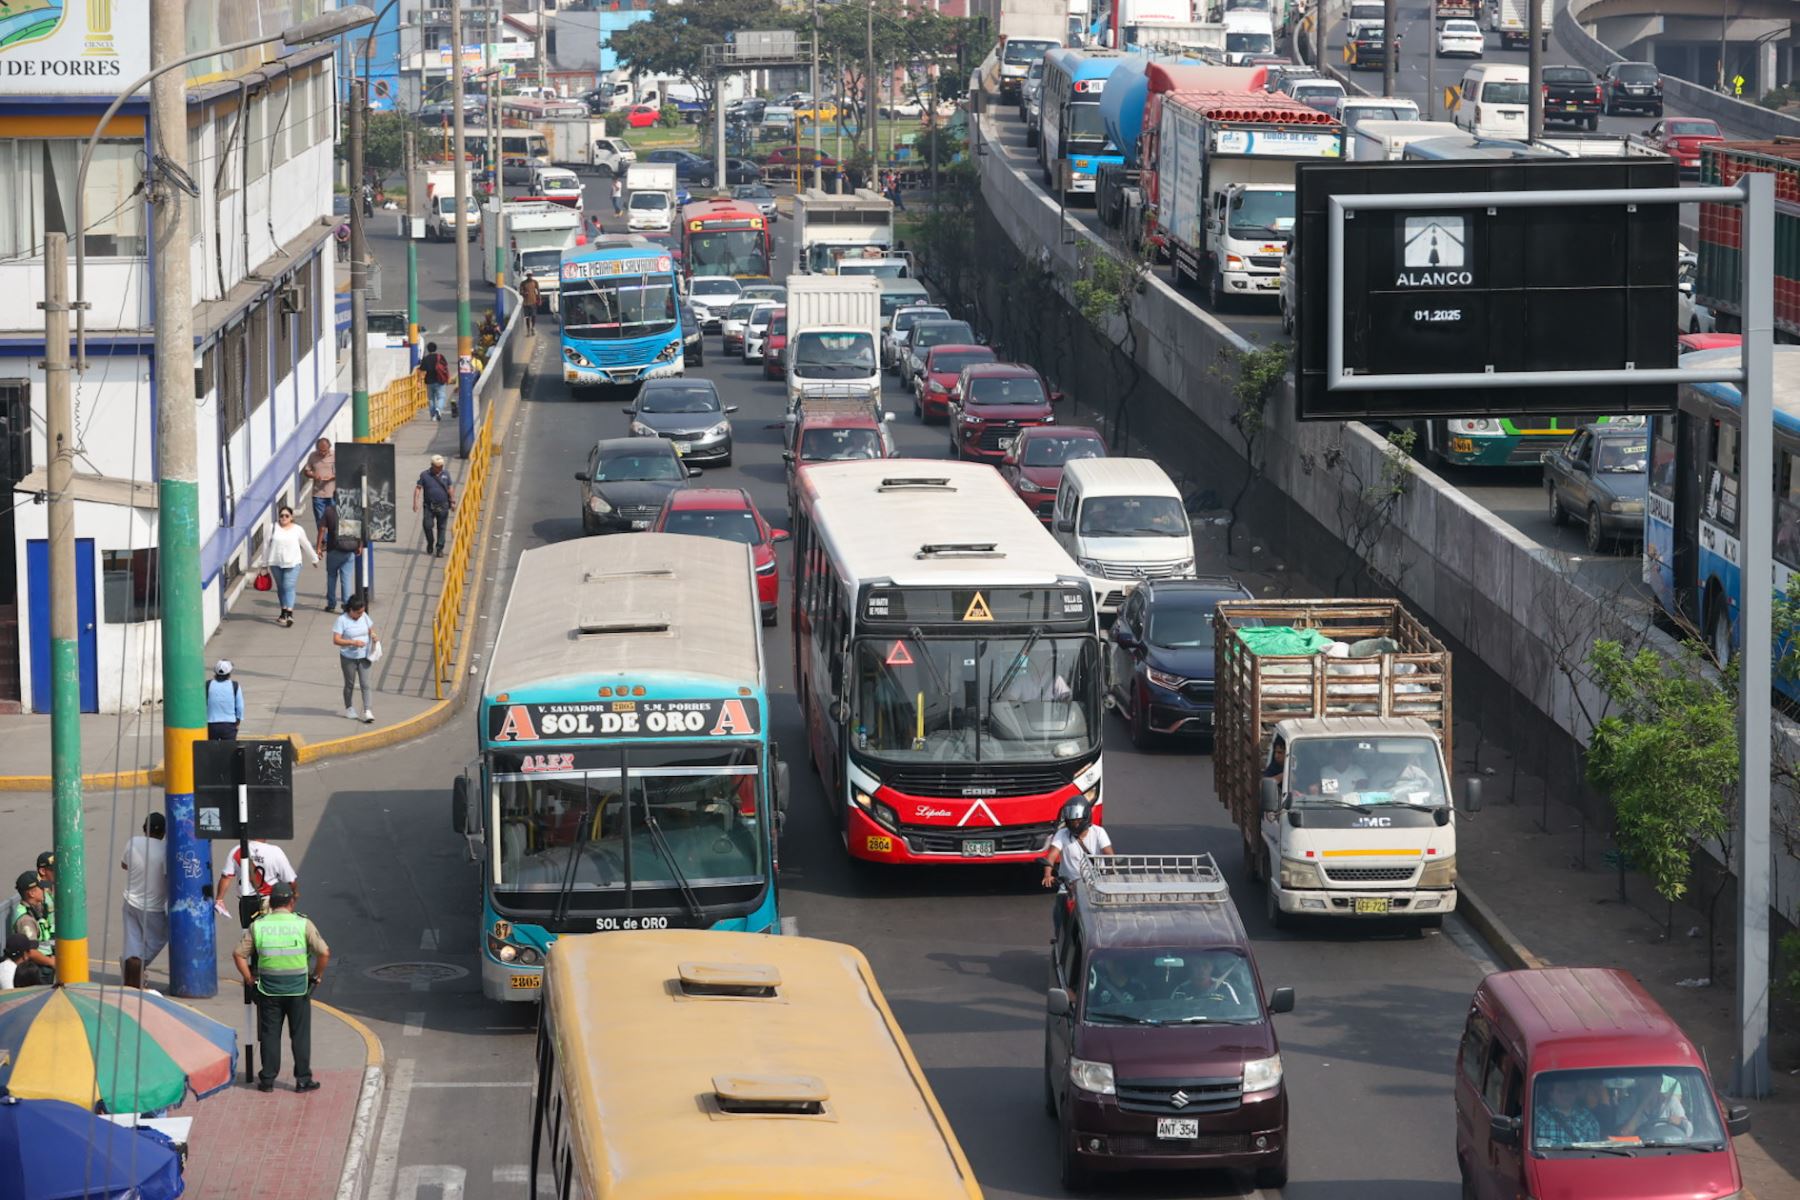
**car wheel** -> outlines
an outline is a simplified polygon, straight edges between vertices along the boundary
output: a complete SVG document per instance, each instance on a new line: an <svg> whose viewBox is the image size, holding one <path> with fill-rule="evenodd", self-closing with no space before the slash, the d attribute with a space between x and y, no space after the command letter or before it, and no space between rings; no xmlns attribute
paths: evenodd
<svg viewBox="0 0 1800 1200"><path fill-rule="evenodd" d="M1293 314L1284 297L1278 301L1280 308L1282 333L1291 337L1294 327Z"/></svg>
<svg viewBox="0 0 1800 1200"><path fill-rule="evenodd" d="M1263 860L1265 885L1264 889L1265 901L1265 916L1270 927L1275 930L1284 930L1289 922L1286 915L1280 908L1273 888L1267 881L1272 877L1272 866L1265 853Z"/></svg>
<svg viewBox="0 0 1800 1200"><path fill-rule="evenodd" d="M1664 111L1663 107L1659 105L1651 114L1656 119L1662 119L1664 115Z"/></svg>
<svg viewBox="0 0 1800 1200"><path fill-rule="evenodd" d="M1256 1169L1254 1176L1256 1188L1271 1190L1284 1188L1288 1180L1289 1170L1285 1151L1275 1164Z"/></svg>
<svg viewBox="0 0 1800 1200"><path fill-rule="evenodd" d="M1149 750L1154 743L1155 737L1148 724L1148 705L1143 702L1143 697L1134 697L1133 707L1129 719L1129 735L1131 743L1137 750Z"/></svg>
<svg viewBox="0 0 1800 1200"><path fill-rule="evenodd" d="M1598 114L1590 114L1587 119L1586 124L1586 128L1591 132L1597 131L1599 122Z"/></svg>
<svg viewBox="0 0 1800 1200"><path fill-rule="evenodd" d="M1608 539L1603 534L1598 507L1590 504L1586 516L1585 543L1589 551L1596 554L1603 552Z"/></svg>
<svg viewBox="0 0 1800 1200"><path fill-rule="evenodd" d="M582 532L585 535L594 535L597 531L589 513L584 510L580 516Z"/></svg>
<svg viewBox="0 0 1800 1200"><path fill-rule="evenodd" d="M1548 496L1548 514L1553 526L1560 527L1566 526L1568 522L1568 513L1562 506L1554 485L1547 483L1546 488Z"/></svg>

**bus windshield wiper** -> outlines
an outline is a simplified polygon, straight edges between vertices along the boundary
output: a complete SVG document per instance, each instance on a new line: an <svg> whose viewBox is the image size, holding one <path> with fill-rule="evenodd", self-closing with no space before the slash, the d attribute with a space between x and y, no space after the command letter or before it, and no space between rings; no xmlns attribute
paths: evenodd
<svg viewBox="0 0 1800 1200"><path fill-rule="evenodd" d="M652 813L647 794L644 799L644 822L658 851L666 859L670 871L698 927L704 926L704 911L696 893L680 868L660 824Z"/></svg>
<svg viewBox="0 0 1800 1200"><path fill-rule="evenodd" d="M569 861L553 908L551 927L553 932L566 917L568 905L572 896L572 888L579 860L587 842L593 813L592 792L585 792L578 836L570 851Z"/></svg>
<svg viewBox="0 0 1800 1200"><path fill-rule="evenodd" d="M989 706L996 702L1000 695L1027 661L1030 653L1042 635L1042 628L1034 628L1024 643L1000 681L995 685L988 699Z"/></svg>

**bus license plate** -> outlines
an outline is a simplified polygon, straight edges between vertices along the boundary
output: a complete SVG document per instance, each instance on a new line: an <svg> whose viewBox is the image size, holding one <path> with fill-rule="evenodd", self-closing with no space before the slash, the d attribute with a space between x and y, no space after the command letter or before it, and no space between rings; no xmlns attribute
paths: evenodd
<svg viewBox="0 0 1800 1200"><path fill-rule="evenodd" d="M872 853L891 853L893 848L892 838L888 836L876 835L867 835L865 841L865 850Z"/></svg>
<svg viewBox="0 0 1800 1200"><path fill-rule="evenodd" d="M510 976L510 984L513 989L520 989L535 990L541 988L542 975L535 974L515 974Z"/></svg>
<svg viewBox="0 0 1800 1200"><path fill-rule="evenodd" d="M983 840L964 840L963 845L963 852L966 856L975 857L985 857L995 855L996 841L989 839Z"/></svg>
<svg viewBox="0 0 1800 1200"><path fill-rule="evenodd" d="M1162 1139L1173 1139L1190 1140L1197 1139L1199 1134L1197 1118L1159 1118L1157 1124L1157 1138Z"/></svg>
<svg viewBox="0 0 1800 1200"><path fill-rule="evenodd" d="M1375 915L1386 914L1390 911L1390 900L1384 897L1379 898L1358 898L1354 900L1354 912L1358 914L1371 914Z"/></svg>

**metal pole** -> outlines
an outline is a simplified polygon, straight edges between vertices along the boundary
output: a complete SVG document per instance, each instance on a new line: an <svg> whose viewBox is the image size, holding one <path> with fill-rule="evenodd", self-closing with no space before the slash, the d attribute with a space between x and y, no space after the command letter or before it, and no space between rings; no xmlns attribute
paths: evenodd
<svg viewBox="0 0 1800 1200"><path fill-rule="evenodd" d="M1383 24L1385 45L1383 68L1383 95L1390 96L1395 95L1398 54L1398 13L1396 0L1385 0ZM1322 64L1323 56L1324 30L1318 32L1319 41L1318 56Z"/></svg>
<svg viewBox="0 0 1800 1200"><path fill-rule="evenodd" d="M417 251L413 228L418 210L418 197L422 190L417 183L414 132L410 122L404 132L405 162L405 174L407 193L407 204L405 236L407 253L407 296L409 368L416 371L421 357L421 345L419 321Z"/></svg>
<svg viewBox="0 0 1800 1200"><path fill-rule="evenodd" d="M351 366L354 439L359 442L371 441L371 432L367 353L367 248L363 190L367 183L365 157L367 93L365 80L357 77L351 81L349 112L349 156L351 184L350 224L351 236Z"/></svg>
<svg viewBox="0 0 1800 1200"><path fill-rule="evenodd" d="M459 454L466 459L473 451L476 427L473 400L475 378L472 371L473 337L470 301L470 266L466 215L470 194L467 157L464 151L465 124L463 98L465 73L462 51L463 29L463 0L451 0L453 44L452 66L455 220L455 265L457 320L458 402ZM496 133L490 130L489 141L493 142Z"/></svg>
<svg viewBox="0 0 1800 1200"><path fill-rule="evenodd" d="M871 176L876 172L879 157L877 126L875 63L873 44L874 0L869 0L866 12L864 112Z"/></svg>
<svg viewBox="0 0 1800 1200"><path fill-rule="evenodd" d="M53 793L53 843L56 859L59 912L54 941L58 983L88 982L87 906L85 882L81 763L80 633L76 597L76 553L74 503L71 491L75 451L71 380L67 250L68 234L47 231L45 247L45 348L46 418L50 595L50 655L52 671L51 745Z"/></svg>
<svg viewBox="0 0 1800 1200"><path fill-rule="evenodd" d="M1741 565L1739 722L1741 807L1739 825L1737 976L1734 1008L1739 1037L1733 1090L1741 1097L1767 1097L1771 1082L1769 1038L1771 835L1771 787L1772 589L1773 502L1767 482L1773 478L1773 400L1774 176L1752 171L1740 181L1746 192L1740 261L1743 265L1742 325L1743 403L1742 478L1750 482L1742 491Z"/></svg>
<svg viewBox="0 0 1800 1200"><path fill-rule="evenodd" d="M1544 12L1544 0L1528 0L1527 10L1529 115L1528 120L1529 139L1535 143L1544 135L1542 78L1544 37L1542 31Z"/></svg>
<svg viewBox="0 0 1800 1200"><path fill-rule="evenodd" d="M813 143L814 154L812 187L823 189L822 168L819 161L822 154L822 134L817 117L821 103L819 49L821 30L818 0L812 0L811 12L812 32L810 83L814 116L813 125Z"/></svg>
<svg viewBox="0 0 1800 1200"><path fill-rule="evenodd" d="M160 586L165 798L168 848L171 993L188 999L214 996L218 989L214 914L203 893L213 879L210 843L196 836L192 744L205 738L203 599L199 536L200 526L188 209L177 191L164 183L153 198L154 348L158 461L158 561ZM152 82L152 124L157 152L171 173L188 171L186 82L181 73L170 69ZM152 68L176 62L186 54L186 0L151 0Z"/></svg>
<svg viewBox="0 0 1800 1200"><path fill-rule="evenodd" d="M725 110L723 91L726 77L723 70L714 72L712 92L714 123L714 146L715 169L713 182L715 192L719 194L729 194L729 173L727 168Z"/></svg>
<svg viewBox="0 0 1800 1200"><path fill-rule="evenodd" d="M1437 31L1439 27L1436 0L1433 0L1431 7L1430 36L1427 59L1427 85L1425 96L1424 119L1428 121L1435 120L1436 95L1437 87L1438 44Z"/></svg>

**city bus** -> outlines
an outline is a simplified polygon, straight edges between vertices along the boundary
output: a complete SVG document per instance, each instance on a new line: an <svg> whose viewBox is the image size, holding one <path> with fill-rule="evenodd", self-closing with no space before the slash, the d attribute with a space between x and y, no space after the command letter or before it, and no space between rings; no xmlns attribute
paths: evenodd
<svg viewBox="0 0 1800 1200"><path fill-rule="evenodd" d="M560 333L564 381L574 389L602 385L633 385L652 378L683 375L685 368L676 265L668 248L637 235L605 235L563 252L560 265Z"/></svg>
<svg viewBox="0 0 1800 1200"><path fill-rule="evenodd" d="M1027 862L1042 855L1064 803L1083 796L1101 811L1102 666L1094 598L1085 575L994 469L980 463L889 459L805 464L796 470L792 610L796 686L811 753L847 851L854 858L883 863Z"/></svg>
<svg viewBox="0 0 1800 1200"><path fill-rule="evenodd" d="M1545 456L1564 445L1580 426L1587 423L1606 423L1607 417L1521 415L1420 419L1409 423L1416 433L1413 453L1423 461L1434 466L1477 467L1527 467L1540 465Z"/></svg>
<svg viewBox="0 0 1800 1200"><path fill-rule="evenodd" d="M743 278L770 276L772 241L767 219L753 203L725 198L693 200L682 207L680 220L684 271L687 277L716 275Z"/></svg>
<svg viewBox="0 0 1800 1200"><path fill-rule="evenodd" d="M1108 140L1099 104L1108 76L1130 56L1119 50L1069 47L1052 50L1046 54L1040 93L1040 135L1037 151L1045 185L1065 201L1070 194L1094 195L1099 167L1123 164L1122 150Z"/></svg>
<svg viewBox="0 0 1800 1200"><path fill-rule="evenodd" d="M503 166L550 166L551 162L548 141L543 133L535 129L503 126L500 135ZM441 163L453 161L454 133L447 123L436 133L428 132L419 139L421 155L426 162ZM465 129L463 141L465 159L479 167L490 165L490 137L487 129L477 126Z"/></svg>
<svg viewBox="0 0 1800 1200"><path fill-rule="evenodd" d="M550 955L537 1043L529 1177L546 1181L541 1193L569 1200L665 1200L674 1196L778 1200L980 1200L982 1192L957 1138L863 954L847 945L807 938L657 930L625 938L574 937L561 940Z"/></svg>
<svg viewBox="0 0 1800 1200"><path fill-rule="evenodd" d="M577 539L521 553L476 713L480 762L454 784L453 823L482 863L481 988L493 1000L530 1000L539 996L545 954L559 935L692 927L758 932L779 930L774 860L782 773L771 738L760 620L751 547L720 539L646 533L602 539Z"/></svg>
<svg viewBox="0 0 1800 1200"><path fill-rule="evenodd" d="M1741 436L1741 396L1736 383L1700 383L1680 387L1678 412L1651 418L1651 463L1644 538L1644 577L1662 608L1677 622L1699 632L1721 663L1738 647L1739 567L1739 444ZM1790 576L1800 570L1800 345L1774 347L1774 584L1785 595ZM1683 367L1739 365L1739 346L1684 354L1680 361ZM1777 673L1774 687L1789 700L1800 701L1800 684Z"/></svg>

